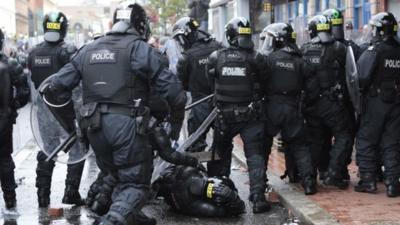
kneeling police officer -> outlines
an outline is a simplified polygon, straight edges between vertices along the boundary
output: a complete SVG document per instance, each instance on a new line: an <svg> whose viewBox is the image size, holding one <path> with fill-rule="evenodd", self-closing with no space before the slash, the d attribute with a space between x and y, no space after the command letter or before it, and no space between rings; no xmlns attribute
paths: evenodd
<svg viewBox="0 0 400 225"><path fill-rule="evenodd" d="M150 87L154 87L157 93L169 103L172 111L184 109L186 97L181 84L171 72L166 69L157 53L146 43L150 33L149 23L144 9L139 4L124 4L114 12L114 24L110 32L82 48L71 61L60 70L43 92L49 101L64 102L68 100L68 93L82 81L83 101L84 105L81 111L82 120L81 126L96 154L98 165L110 180L112 195L112 203L109 210L101 219L101 224L113 224L120 225L125 224L140 217L140 210L146 202L152 170L153 153L149 140L148 132L149 120L148 100L150 95ZM188 164L192 164L193 160L189 160Z"/></svg>

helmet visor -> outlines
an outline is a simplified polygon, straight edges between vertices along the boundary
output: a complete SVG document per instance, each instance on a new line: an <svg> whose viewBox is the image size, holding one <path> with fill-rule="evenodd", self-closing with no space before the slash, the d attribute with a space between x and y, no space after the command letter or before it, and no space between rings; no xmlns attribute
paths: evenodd
<svg viewBox="0 0 400 225"><path fill-rule="evenodd" d="M272 51L273 53L274 48L273 46L274 38L270 35L266 35L262 44L260 48L259 47L259 52L264 55L269 55Z"/></svg>
<svg viewBox="0 0 400 225"><path fill-rule="evenodd" d="M343 25L335 25L333 26L332 27L332 34L336 40L342 40L346 37L344 37L344 32Z"/></svg>
<svg viewBox="0 0 400 225"><path fill-rule="evenodd" d="M44 36L44 40L48 42L58 42L60 40L61 36L59 32L53 31L49 31L45 32Z"/></svg>

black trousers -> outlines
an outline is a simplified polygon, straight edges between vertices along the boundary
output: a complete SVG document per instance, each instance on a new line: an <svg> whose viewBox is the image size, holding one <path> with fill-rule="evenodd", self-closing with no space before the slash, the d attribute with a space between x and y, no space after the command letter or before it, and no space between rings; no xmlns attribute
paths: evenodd
<svg viewBox="0 0 400 225"><path fill-rule="evenodd" d="M305 125L304 118L298 110L298 104L296 100L289 97L281 96L273 96L266 101L265 108L265 130L267 142L266 146L270 153L271 150L273 138L275 136L280 132L282 139L288 146L286 154L288 154L288 158L292 157L294 165L286 165L290 168L296 166L302 178L311 177L315 177L314 167L312 163L310 151L305 140Z"/></svg>
<svg viewBox="0 0 400 225"><path fill-rule="evenodd" d="M352 128L350 115L345 106L337 100L333 100L326 96L322 96L311 106L306 110L307 132L307 140L309 145L314 166L318 168L323 168L327 165L321 165L320 159L324 159L323 155L324 149L327 145L327 138L331 134L335 139L329 152L329 163L327 167L331 177L342 178L342 170L347 166L348 152L352 145Z"/></svg>
<svg viewBox="0 0 400 225"><path fill-rule="evenodd" d="M0 177L1 187L3 192L12 191L16 189L17 185L15 181L14 171L15 165L13 159L11 155L13 151L13 144L12 140L13 128L13 121L10 120L4 129L0 133Z"/></svg>
<svg viewBox="0 0 400 225"><path fill-rule="evenodd" d="M147 134L139 134L137 131L137 124L136 119L128 116L117 114L103 114L100 121L101 127L97 130L87 132L89 141L95 153L98 165L103 173L113 175L117 182L112 195L112 203L108 212L103 218L114 224L125 224L128 219L134 217L140 210L146 202L152 173L152 165L153 155L151 147L149 143Z"/></svg>
<svg viewBox="0 0 400 225"><path fill-rule="evenodd" d="M244 144L244 149L249 173L250 187L250 195L264 193L266 188L266 168L267 152L265 148L265 143L264 124L258 120L252 120L244 122L234 123L223 121L220 116L215 123L214 146L215 150L221 158L220 160L216 160L208 163L208 170L209 176L225 176L229 177L233 147L232 142L234 137L239 134Z"/></svg>
<svg viewBox="0 0 400 225"><path fill-rule="evenodd" d="M211 112L211 108L209 102L206 101L199 104L192 108L188 119L188 129L189 135L195 132ZM203 135L202 135L189 151L203 151L207 145L206 142L206 136L208 131ZM198 98L193 98L192 102L194 102L201 99L202 98L196 97Z"/></svg>
<svg viewBox="0 0 400 225"><path fill-rule="evenodd" d="M357 133L356 140L356 157L359 168L361 174L369 173L376 176L376 167L380 164L378 155L381 155L383 164L385 168L385 179L390 180L398 180L400 176L400 105L397 103L389 103L383 102L379 96L367 97L366 101L365 110L360 119L360 127Z"/></svg>

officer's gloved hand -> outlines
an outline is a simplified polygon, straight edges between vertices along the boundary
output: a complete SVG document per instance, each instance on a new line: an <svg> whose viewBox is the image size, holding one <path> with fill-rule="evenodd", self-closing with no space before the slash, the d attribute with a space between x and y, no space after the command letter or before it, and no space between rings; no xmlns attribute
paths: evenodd
<svg viewBox="0 0 400 225"><path fill-rule="evenodd" d="M94 199L94 200L90 208L92 211L99 215L103 215L107 213L111 205L112 201L111 197L111 193L98 193Z"/></svg>

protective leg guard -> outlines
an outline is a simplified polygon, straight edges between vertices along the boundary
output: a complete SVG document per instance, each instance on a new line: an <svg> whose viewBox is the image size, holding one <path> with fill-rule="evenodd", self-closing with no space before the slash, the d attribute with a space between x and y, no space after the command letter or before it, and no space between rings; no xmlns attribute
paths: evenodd
<svg viewBox="0 0 400 225"><path fill-rule="evenodd" d="M50 189L48 188L38 188L37 194L38 198L38 204L40 208L48 207L50 203Z"/></svg>
<svg viewBox="0 0 400 225"><path fill-rule="evenodd" d="M67 204L76 205L80 206L85 204L85 202L81 197L78 188L74 186L69 185L65 187L64 195L62 201L63 204Z"/></svg>

